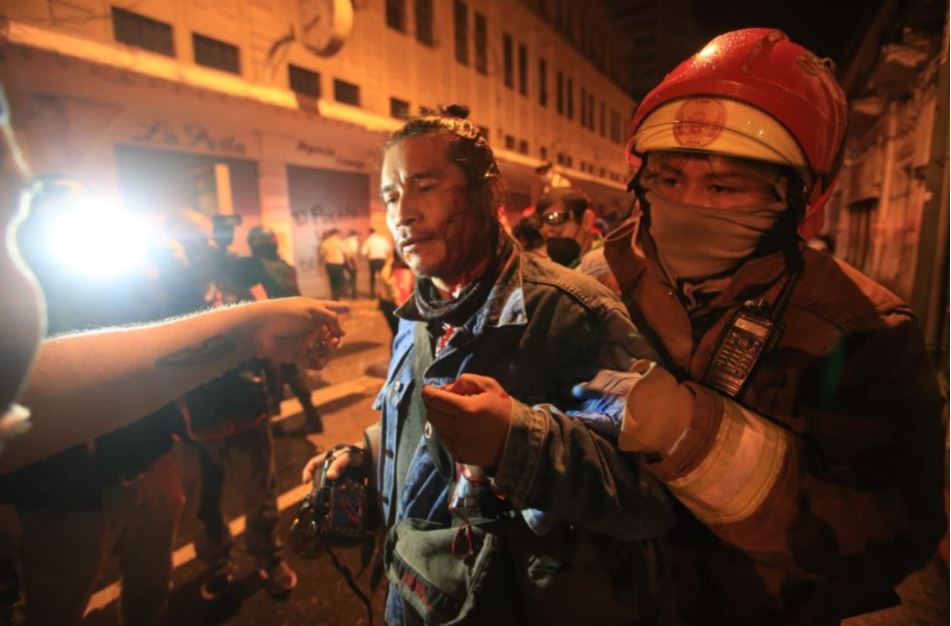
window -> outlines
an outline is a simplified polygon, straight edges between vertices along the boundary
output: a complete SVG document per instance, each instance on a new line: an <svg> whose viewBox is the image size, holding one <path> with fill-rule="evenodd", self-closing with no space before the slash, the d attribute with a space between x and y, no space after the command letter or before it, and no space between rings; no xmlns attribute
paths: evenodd
<svg viewBox="0 0 951 626"><path fill-rule="evenodd" d="M587 126L589 130L594 131L595 129L595 103L594 96L593 92L588 91L588 96L587 111L588 113Z"/></svg>
<svg viewBox="0 0 951 626"><path fill-rule="evenodd" d="M112 12L114 36L117 42L133 46L170 57L174 57L174 47L172 25L112 6Z"/></svg>
<svg viewBox="0 0 951 626"><path fill-rule="evenodd" d="M529 155L529 146L527 140L521 139L518 143L518 152L524 155Z"/></svg>
<svg viewBox="0 0 951 626"><path fill-rule="evenodd" d="M237 47L218 40L195 33L193 33L193 42L195 62L200 65L240 75L239 51Z"/></svg>
<svg viewBox="0 0 951 626"><path fill-rule="evenodd" d="M581 86L580 91L580 115L579 120L583 128L587 125L587 92L585 88Z"/></svg>
<svg viewBox="0 0 951 626"><path fill-rule="evenodd" d="M543 161L547 161L548 159L548 151L547 147L543 146L542 145L539 149L539 153L540 157Z"/></svg>
<svg viewBox="0 0 951 626"><path fill-rule="evenodd" d="M556 72L556 109L558 114L564 114L564 94L563 75L560 70Z"/></svg>
<svg viewBox="0 0 951 626"><path fill-rule="evenodd" d="M548 99L547 86L547 61L543 58L539 59L538 73L539 95L539 103L542 107L546 107Z"/></svg>
<svg viewBox="0 0 951 626"><path fill-rule="evenodd" d="M386 0L385 11L386 23L389 28L405 33L407 24L405 0Z"/></svg>
<svg viewBox="0 0 951 626"><path fill-rule="evenodd" d="M288 66L289 74L289 83L291 90L296 93L314 98L320 98L320 74L291 64Z"/></svg>
<svg viewBox="0 0 951 626"><path fill-rule="evenodd" d="M513 61L513 43L511 35L507 33L503 33L503 49L504 71L504 85L508 88L514 88Z"/></svg>
<svg viewBox="0 0 951 626"><path fill-rule="evenodd" d="M527 50L525 44L519 44L518 49L518 71L519 93L524 96L528 96L527 60Z"/></svg>
<svg viewBox="0 0 951 626"><path fill-rule="evenodd" d="M487 74L487 25L485 16L477 12L475 14L475 61L476 71L484 75Z"/></svg>
<svg viewBox="0 0 951 626"><path fill-rule="evenodd" d="M469 65L468 30L468 18L467 5L460 0L455 0L454 6L455 53L457 62L465 65Z"/></svg>
<svg viewBox="0 0 951 626"><path fill-rule="evenodd" d="M567 99L566 106L566 115L569 120L573 119L574 111L573 79L567 77L566 84Z"/></svg>
<svg viewBox="0 0 951 626"><path fill-rule="evenodd" d="M356 106L360 106L360 86L338 79L334 79L334 99L339 102Z"/></svg>
<svg viewBox="0 0 951 626"><path fill-rule="evenodd" d="M409 102L397 98L391 97L390 100L390 113L391 117L399 119L405 119L410 117L410 106Z"/></svg>
<svg viewBox="0 0 951 626"><path fill-rule="evenodd" d="M599 118L599 134L603 139L606 135L606 106L604 101L600 101Z"/></svg>
<svg viewBox="0 0 951 626"><path fill-rule="evenodd" d="M510 135L505 135L504 140L504 146L506 150L515 150L515 140L514 136Z"/></svg>
<svg viewBox="0 0 951 626"><path fill-rule="evenodd" d="M419 42L430 47L434 46L433 27L433 0L416 0L416 37Z"/></svg>

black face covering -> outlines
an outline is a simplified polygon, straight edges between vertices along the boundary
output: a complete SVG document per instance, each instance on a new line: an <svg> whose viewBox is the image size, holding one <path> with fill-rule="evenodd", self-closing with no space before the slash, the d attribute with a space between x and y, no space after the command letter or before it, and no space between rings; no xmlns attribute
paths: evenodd
<svg viewBox="0 0 951 626"><path fill-rule="evenodd" d="M431 279L423 277L418 278L414 296L414 303L420 317L426 321L438 321L454 326L461 326L479 310L485 302L505 261L513 254L514 248L512 241L509 237L496 231L498 242L486 271L476 280L465 286L456 297L443 299Z"/></svg>
<svg viewBox="0 0 951 626"><path fill-rule="evenodd" d="M549 237L546 243L547 250L549 258L555 262L570 268L580 255L580 245L574 238L560 237Z"/></svg>

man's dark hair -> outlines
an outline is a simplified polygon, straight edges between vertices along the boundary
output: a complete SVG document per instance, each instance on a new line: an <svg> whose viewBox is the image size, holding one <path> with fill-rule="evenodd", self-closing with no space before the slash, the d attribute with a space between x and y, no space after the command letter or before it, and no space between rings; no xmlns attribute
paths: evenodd
<svg viewBox="0 0 951 626"><path fill-rule="evenodd" d="M564 207L572 213L573 219L577 222L581 222L585 210L593 207L587 195L580 191L572 188L556 188L539 198L536 209L539 215L543 214L546 210L560 201Z"/></svg>
<svg viewBox="0 0 951 626"><path fill-rule="evenodd" d="M504 187L500 171L492 150L478 126L467 120L469 109L465 105L454 104L440 109L438 113L411 118L400 128L392 133L384 145L384 152L397 143L407 138L437 135L446 138L448 142L448 156L465 174L472 204L479 214L491 218L492 222L497 222L496 208L504 201Z"/></svg>

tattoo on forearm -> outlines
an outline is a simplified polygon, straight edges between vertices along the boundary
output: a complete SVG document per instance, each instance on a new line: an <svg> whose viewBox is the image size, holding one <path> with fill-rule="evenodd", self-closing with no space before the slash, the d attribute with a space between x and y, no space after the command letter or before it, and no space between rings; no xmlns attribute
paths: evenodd
<svg viewBox="0 0 951 626"><path fill-rule="evenodd" d="M236 351L238 345L231 339L224 335L217 335L206 340L197 346L190 346L178 351L159 358L156 362L157 366L170 367L182 367L204 365L220 360Z"/></svg>

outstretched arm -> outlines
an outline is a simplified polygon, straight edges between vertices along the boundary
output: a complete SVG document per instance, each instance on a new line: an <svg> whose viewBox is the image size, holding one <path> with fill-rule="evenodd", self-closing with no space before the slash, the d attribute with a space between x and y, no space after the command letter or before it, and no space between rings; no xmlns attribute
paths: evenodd
<svg viewBox="0 0 951 626"><path fill-rule="evenodd" d="M129 328L109 329L60 337L44 341L19 402L30 410L30 426L0 457L0 472L11 471L135 421L207 380L249 358L259 356L283 362L296 362L316 370L324 366L343 333L337 314L347 310L339 305L303 298L286 298L217 309L165 322Z"/></svg>

